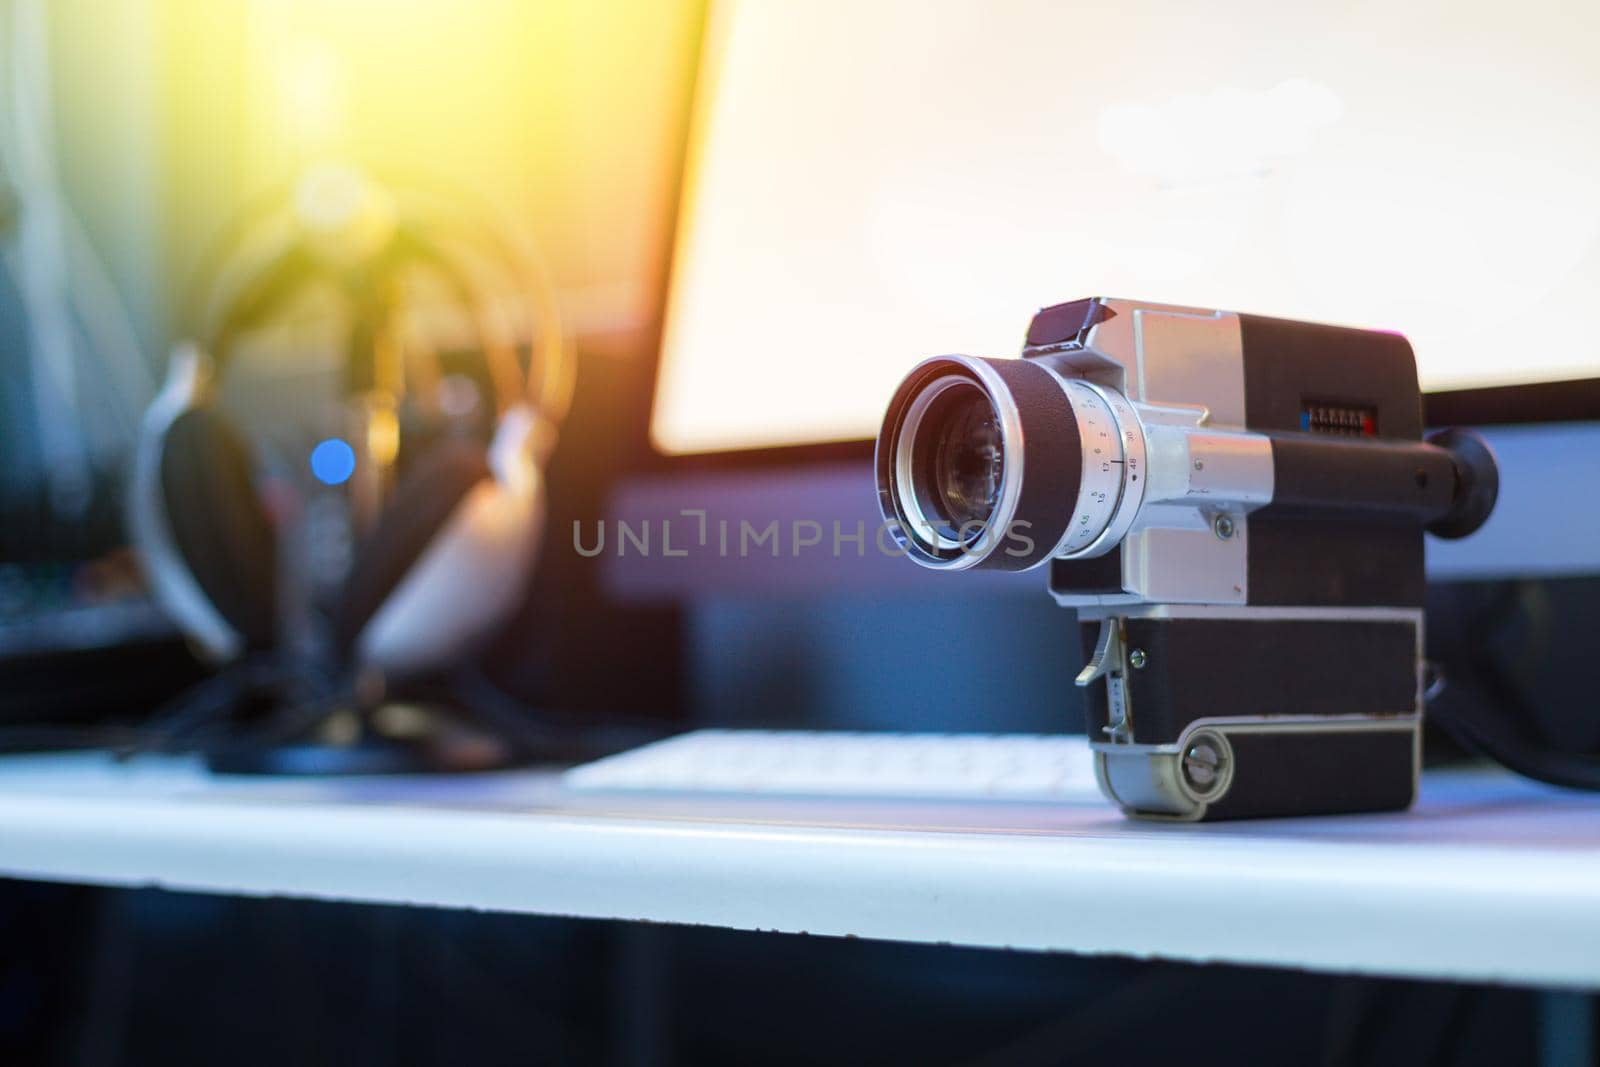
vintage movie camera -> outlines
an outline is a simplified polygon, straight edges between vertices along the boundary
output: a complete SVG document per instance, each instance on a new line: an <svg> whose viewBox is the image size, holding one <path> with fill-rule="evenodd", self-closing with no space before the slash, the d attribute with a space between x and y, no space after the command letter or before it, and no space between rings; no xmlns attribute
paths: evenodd
<svg viewBox="0 0 1600 1067"><path fill-rule="evenodd" d="M1469 535L1489 517L1499 489L1495 458L1479 436L1450 429L1423 440L1421 397L1412 349L1399 334L1099 297L1046 308L1033 316L1021 360L939 355L915 366L891 399L877 444L876 475L882 512L906 554L925 567L950 570L1048 568L1050 593L1081 619L1089 735L1103 792L1129 814L1191 820L1392 810L1412 803L1419 771L1423 692L1424 530L1446 538Z"/></svg>

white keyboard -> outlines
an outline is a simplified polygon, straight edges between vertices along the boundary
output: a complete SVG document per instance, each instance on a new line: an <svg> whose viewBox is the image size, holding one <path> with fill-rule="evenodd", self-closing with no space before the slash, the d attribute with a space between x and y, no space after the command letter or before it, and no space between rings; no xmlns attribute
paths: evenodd
<svg viewBox="0 0 1600 1067"><path fill-rule="evenodd" d="M747 794L821 797L1078 802L1099 799L1089 747L1082 736L873 733L702 729L568 770L562 780L568 790L585 793Z"/></svg>

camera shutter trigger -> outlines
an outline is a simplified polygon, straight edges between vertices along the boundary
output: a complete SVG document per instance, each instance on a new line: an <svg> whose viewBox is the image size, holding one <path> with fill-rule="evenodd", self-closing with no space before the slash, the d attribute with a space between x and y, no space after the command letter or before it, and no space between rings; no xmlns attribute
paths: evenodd
<svg viewBox="0 0 1600 1067"><path fill-rule="evenodd" d="M1109 618L1101 621L1099 633L1095 649L1088 662L1076 677L1076 685L1083 687L1105 674L1121 659L1122 652L1118 635L1119 628L1116 619Z"/></svg>

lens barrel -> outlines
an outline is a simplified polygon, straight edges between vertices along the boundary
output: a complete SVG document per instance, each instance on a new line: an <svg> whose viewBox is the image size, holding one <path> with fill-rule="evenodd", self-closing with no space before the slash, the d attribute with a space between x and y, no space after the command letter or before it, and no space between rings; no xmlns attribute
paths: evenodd
<svg viewBox="0 0 1600 1067"><path fill-rule="evenodd" d="M1043 366L1026 360L941 355L922 362L909 373L890 402L877 443L875 465L881 510L898 542L916 562L931 568L1024 570L1046 561L1065 537L1082 481L1083 448L1076 417L1061 380Z"/></svg>

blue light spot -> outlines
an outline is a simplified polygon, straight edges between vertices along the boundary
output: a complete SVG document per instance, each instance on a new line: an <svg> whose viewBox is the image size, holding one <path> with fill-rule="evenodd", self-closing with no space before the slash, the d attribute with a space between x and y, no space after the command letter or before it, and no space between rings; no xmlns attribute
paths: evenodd
<svg viewBox="0 0 1600 1067"><path fill-rule="evenodd" d="M320 481L329 486L345 483L355 471L355 455L353 449L346 441L336 438L329 438L318 443L313 449L310 456L310 464L313 475Z"/></svg>

